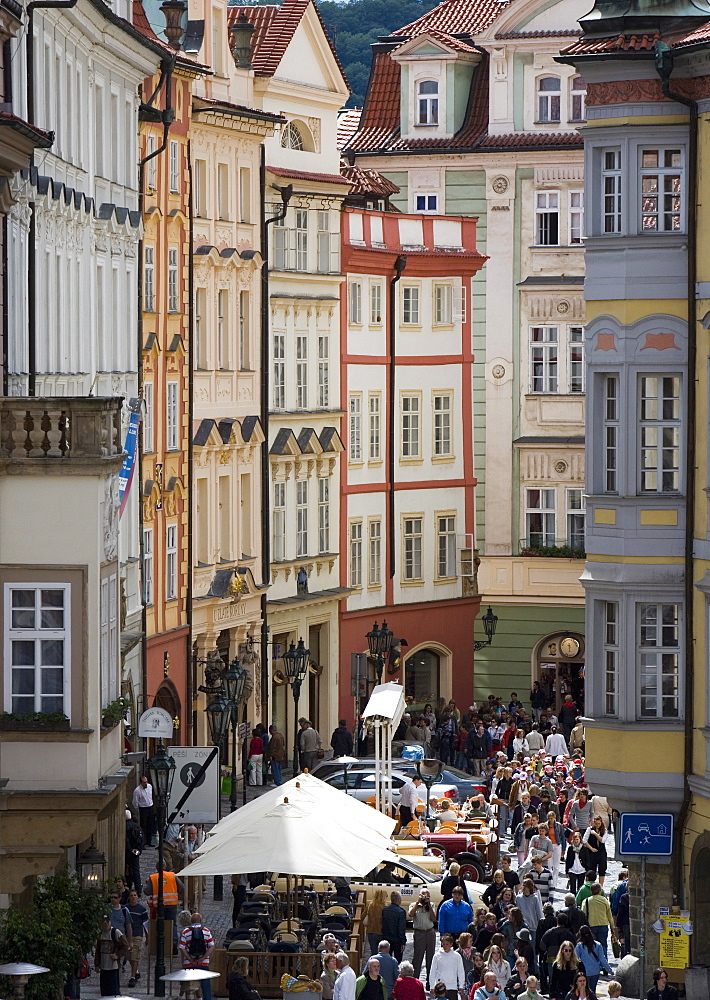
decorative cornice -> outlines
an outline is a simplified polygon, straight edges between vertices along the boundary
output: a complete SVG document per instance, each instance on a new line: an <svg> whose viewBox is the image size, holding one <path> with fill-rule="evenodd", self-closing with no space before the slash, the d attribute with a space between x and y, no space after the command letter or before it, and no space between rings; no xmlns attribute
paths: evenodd
<svg viewBox="0 0 710 1000"><path fill-rule="evenodd" d="M594 82L588 84L586 99L586 106L604 105L620 103L653 102L671 102L662 92L660 79L643 79L641 80L629 80ZM687 79L673 79L673 89L681 95L694 100L710 96L710 77L698 77Z"/></svg>

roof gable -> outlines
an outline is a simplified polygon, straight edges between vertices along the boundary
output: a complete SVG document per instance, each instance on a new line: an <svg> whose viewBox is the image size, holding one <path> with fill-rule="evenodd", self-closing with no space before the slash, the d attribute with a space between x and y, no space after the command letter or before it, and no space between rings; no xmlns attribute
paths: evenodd
<svg viewBox="0 0 710 1000"><path fill-rule="evenodd" d="M274 74L275 78L282 79L333 92L350 93L343 70L333 50L327 33L314 5L309 3L299 21Z"/></svg>
<svg viewBox="0 0 710 1000"><path fill-rule="evenodd" d="M578 21L585 13L589 6L589 0L517 0L505 9L480 37L481 45L487 41L524 33L523 37L546 37L548 32L555 32L555 37L567 29L572 36L580 31Z"/></svg>

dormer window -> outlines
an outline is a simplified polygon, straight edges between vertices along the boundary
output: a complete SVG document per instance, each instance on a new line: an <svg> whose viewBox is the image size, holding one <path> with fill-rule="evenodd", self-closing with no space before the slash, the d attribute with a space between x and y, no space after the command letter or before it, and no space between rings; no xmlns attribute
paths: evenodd
<svg viewBox="0 0 710 1000"><path fill-rule="evenodd" d="M418 94L418 114L417 125L437 125L439 120L439 85L437 81L431 80L424 80L419 82L417 90Z"/></svg>
<svg viewBox="0 0 710 1000"><path fill-rule="evenodd" d="M538 80L537 97L538 123L559 123L561 105L560 82L559 77L543 77Z"/></svg>
<svg viewBox="0 0 710 1000"><path fill-rule="evenodd" d="M570 81L570 113L569 120L573 122L580 122L585 120L586 116L585 110L586 90L586 83L581 76L574 76Z"/></svg>

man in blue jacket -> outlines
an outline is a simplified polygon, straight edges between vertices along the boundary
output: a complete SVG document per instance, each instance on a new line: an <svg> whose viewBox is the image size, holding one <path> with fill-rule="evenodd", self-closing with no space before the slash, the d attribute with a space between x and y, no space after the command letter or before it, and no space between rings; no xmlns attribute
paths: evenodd
<svg viewBox="0 0 710 1000"><path fill-rule="evenodd" d="M452 898L446 901L439 906L438 928L440 936L447 933L452 935L456 942L459 934L466 930L473 919L473 910L469 903L464 900L464 895L462 887L455 887L452 892Z"/></svg>

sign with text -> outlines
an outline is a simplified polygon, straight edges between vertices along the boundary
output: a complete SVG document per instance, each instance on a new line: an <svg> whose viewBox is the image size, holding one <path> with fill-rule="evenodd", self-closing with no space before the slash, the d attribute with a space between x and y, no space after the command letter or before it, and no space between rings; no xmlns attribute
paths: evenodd
<svg viewBox="0 0 710 1000"><path fill-rule="evenodd" d="M198 779L198 773L202 765L213 751L215 747L190 747L174 746L168 748L168 753L174 758L176 766L168 809L168 816L172 813L187 789L192 787L192 791L174 820L179 823L214 823L219 821L219 754L216 754L203 774Z"/></svg>
<svg viewBox="0 0 710 1000"><path fill-rule="evenodd" d="M660 966L670 969L684 969L689 965L690 953L690 936L683 928L684 921L678 918L664 917L663 921L665 928L659 935L660 956L659 961Z"/></svg>

